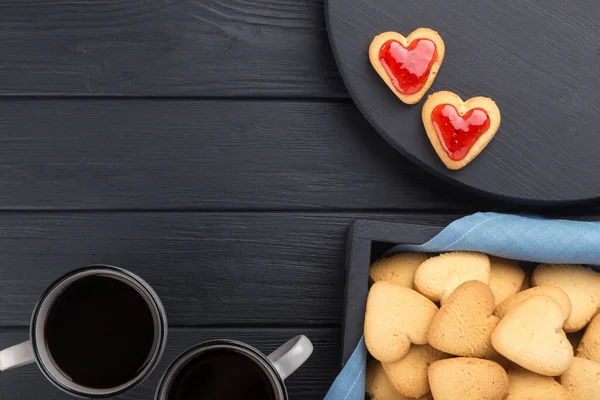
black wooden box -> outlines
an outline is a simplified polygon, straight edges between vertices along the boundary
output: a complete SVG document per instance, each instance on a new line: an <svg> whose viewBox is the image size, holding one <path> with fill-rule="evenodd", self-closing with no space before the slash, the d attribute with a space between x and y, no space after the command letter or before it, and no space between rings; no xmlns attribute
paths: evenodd
<svg viewBox="0 0 600 400"><path fill-rule="evenodd" d="M346 254L346 275L344 315L342 325L342 367L347 362L363 334L364 317L369 286L369 280L368 273L370 264L395 245L402 244L421 244L429 240L441 231L441 227L401 223L394 223L364 220L357 220L349 225Z"/></svg>

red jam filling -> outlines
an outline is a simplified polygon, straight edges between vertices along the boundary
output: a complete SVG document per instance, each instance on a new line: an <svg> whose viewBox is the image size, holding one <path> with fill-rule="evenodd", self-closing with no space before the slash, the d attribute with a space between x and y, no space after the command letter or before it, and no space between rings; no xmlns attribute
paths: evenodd
<svg viewBox="0 0 600 400"><path fill-rule="evenodd" d="M443 147L449 158L455 161L460 161L466 156L476 142L488 129L490 125L490 119L486 111L480 108L471 109L461 117L454 106L447 104L440 104L433 109L432 114L432 122L438 137Z"/></svg>
<svg viewBox="0 0 600 400"><path fill-rule="evenodd" d="M437 58L437 53L435 43L427 39L416 39L410 43L408 47L405 47L395 40L389 40L383 44L379 52L379 58L394 86L396 90L405 95L415 94L423 88L429 76L431 69Z"/></svg>

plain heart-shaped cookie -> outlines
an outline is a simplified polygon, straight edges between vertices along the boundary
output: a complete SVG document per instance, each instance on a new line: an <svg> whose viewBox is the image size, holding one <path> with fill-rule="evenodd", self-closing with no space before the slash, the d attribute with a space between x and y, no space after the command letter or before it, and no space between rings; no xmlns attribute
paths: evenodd
<svg viewBox="0 0 600 400"><path fill-rule="evenodd" d="M600 363L579 357L575 357L572 362L569 368L560 378L560 382L564 388L568 391L571 400L595 400L600 399Z"/></svg>
<svg viewBox="0 0 600 400"><path fill-rule="evenodd" d="M497 257L490 256L490 261L491 277L489 285L494 295L496 304L497 305L511 296L519 292L525 279L525 272L516 261Z"/></svg>
<svg viewBox="0 0 600 400"><path fill-rule="evenodd" d="M532 275L531 279L533 286L545 285L550 284L560 287L569 297L572 304L572 311L564 326L565 332L574 332L583 329L600 309L600 273L580 265L570 264L542 264L537 266Z"/></svg>
<svg viewBox="0 0 600 400"><path fill-rule="evenodd" d="M430 257L427 253L403 253L393 255L389 257L379 260L372 265L369 270L369 276L372 282L376 282L382 280L401 286L407 287L413 289L414 287L414 276L417 269L422 263Z"/></svg>
<svg viewBox="0 0 600 400"><path fill-rule="evenodd" d="M491 335L499 320L493 313L495 306L494 296L488 285L478 281L469 281L460 285L448 298L433 319L428 332L428 340L431 346L443 352L459 356L487 358L493 357L496 353L491 343Z"/></svg>
<svg viewBox="0 0 600 400"><path fill-rule="evenodd" d="M422 120L428 137L438 156L448 169L457 170L464 167L477 157L492 139L498 130L501 120L500 110L492 99L484 97L473 97L464 102L458 95L448 91L440 91L429 96L422 109Z"/></svg>
<svg viewBox="0 0 600 400"><path fill-rule="evenodd" d="M566 389L552 377L540 375L517 366L513 364L508 371L509 386L508 391L508 396L503 400L570 400L569 395Z"/></svg>
<svg viewBox="0 0 600 400"><path fill-rule="evenodd" d="M465 358L459 357L434 362L429 368L429 381L434 400L503 400L508 392L508 376L504 369L496 363L488 360L473 358Z"/></svg>
<svg viewBox="0 0 600 400"><path fill-rule="evenodd" d="M431 363L448 357L448 355L428 345L412 345L407 355L398 361L391 363L382 363L387 376L394 387L400 394L409 398L417 398L425 395L430 391L427 372Z"/></svg>
<svg viewBox="0 0 600 400"><path fill-rule="evenodd" d="M558 303L548 296L532 296L511 309L498 324L492 334L492 344L499 353L521 367L545 376L558 376L568 369L573 357L573 348L562 328L564 321L564 312Z"/></svg>
<svg viewBox="0 0 600 400"><path fill-rule="evenodd" d="M439 255L440 256L430 258L420 265L415 274L415 287L418 292L435 302L443 302L458 286L467 281L477 280L489 285L491 275L490 270L490 261L486 254L475 252L456 251Z"/></svg>
<svg viewBox="0 0 600 400"><path fill-rule="evenodd" d="M554 285L540 285L520 292L510 297L498 305L494 313L500 318L502 318L513 308L528 298L537 295L541 295L549 297L555 300L560 305L563 312L565 321L568 319L572 311L572 306L569 296L561 289Z"/></svg>
<svg viewBox="0 0 600 400"><path fill-rule="evenodd" d="M577 357L588 359L600 363L600 314L597 314L592 320L588 326L577 348Z"/></svg>
<svg viewBox="0 0 600 400"><path fill-rule="evenodd" d="M396 390L386 374L381 363L376 360L372 360L367 364L366 383L366 395L369 400L415 400L414 398L410 398L403 396L399 393ZM432 400L430 396L425 396L418 399L419 400Z"/></svg>
<svg viewBox="0 0 600 400"><path fill-rule="evenodd" d="M376 36L371 43L369 49L369 58L372 65L378 74L397 97L406 104L414 104L420 101L432 84L436 76L444 57L445 49L444 43L438 33L428 28L418 28L406 37L401 34L394 32L385 32Z"/></svg>
<svg viewBox="0 0 600 400"><path fill-rule="evenodd" d="M437 306L425 297L413 290L384 281L380 281L373 284L368 295L366 307L364 330L365 343L372 356L382 362L394 362L405 356L409 351L411 344L427 345L427 334L431 321L438 310Z"/></svg>

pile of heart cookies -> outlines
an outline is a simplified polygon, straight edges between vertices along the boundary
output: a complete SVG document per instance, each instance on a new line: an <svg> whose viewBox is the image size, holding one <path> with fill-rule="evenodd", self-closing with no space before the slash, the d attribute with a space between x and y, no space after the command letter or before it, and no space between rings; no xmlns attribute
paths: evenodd
<svg viewBox="0 0 600 400"><path fill-rule="evenodd" d="M374 400L585 400L600 399L600 273L580 265L539 264L528 274L517 262L474 252L452 252L439 255L416 253L398 254L378 261L371 266L369 274L372 285L367 300L363 338L372 359L367 363L366 395Z"/></svg>
<svg viewBox="0 0 600 400"><path fill-rule="evenodd" d="M500 112L495 102L488 97L473 97L464 102L458 95L448 91L440 91L429 96L422 109L422 120L428 137L435 151L447 168L457 170L464 167L477 157L492 139L498 130L501 119ZM444 42L438 33L428 28L419 28L406 37L396 32L384 32L375 37L369 47L369 59L374 69L394 94L403 102L410 105L418 103L433 84L443 60L445 52Z"/></svg>

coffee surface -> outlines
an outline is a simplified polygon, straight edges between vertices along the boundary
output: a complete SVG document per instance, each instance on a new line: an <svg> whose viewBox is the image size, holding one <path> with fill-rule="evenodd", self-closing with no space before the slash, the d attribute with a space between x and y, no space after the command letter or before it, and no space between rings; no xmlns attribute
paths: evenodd
<svg viewBox="0 0 600 400"><path fill-rule="evenodd" d="M133 380L145 366L152 352L155 339L154 320L147 301L138 290L121 280L107 276L99 275L83 278L73 283L60 294L52 305L45 324L45 334L47 347L55 365L65 376L76 384L95 389L105 389L119 386Z"/></svg>
<svg viewBox="0 0 600 400"><path fill-rule="evenodd" d="M167 400L196 400L200 399L207 400L275 400L275 395L272 383L268 375L259 364L244 354L231 349L212 349L200 354L188 362L180 369L168 390Z"/></svg>

